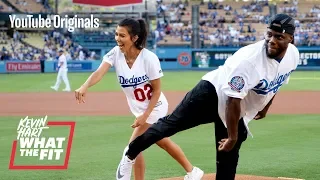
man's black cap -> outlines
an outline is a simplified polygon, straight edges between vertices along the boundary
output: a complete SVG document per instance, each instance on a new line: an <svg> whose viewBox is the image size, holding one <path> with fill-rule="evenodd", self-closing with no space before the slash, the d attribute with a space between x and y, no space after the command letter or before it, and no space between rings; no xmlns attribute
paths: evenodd
<svg viewBox="0 0 320 180"><path fill-rule="evenodd" d="M269 28L275 31L283 33L287 33L293 35L295 30L295 20L291 17L285 14L278 14L270 18L269 24L268 27Z"/></svg>

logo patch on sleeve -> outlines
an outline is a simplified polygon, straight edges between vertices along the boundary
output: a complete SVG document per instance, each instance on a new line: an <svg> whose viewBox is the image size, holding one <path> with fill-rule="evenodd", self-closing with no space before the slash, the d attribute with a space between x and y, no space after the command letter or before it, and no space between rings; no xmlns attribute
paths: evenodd
<svg viewBox="0 0 320 180"><path fill-rule="evenodd" d="M231 89L235 91L240 92L243 88L245 84L245 83L244 79L240 76L234 76L230 81L229 83L228 81L228 85L232 88Z"/></svg>

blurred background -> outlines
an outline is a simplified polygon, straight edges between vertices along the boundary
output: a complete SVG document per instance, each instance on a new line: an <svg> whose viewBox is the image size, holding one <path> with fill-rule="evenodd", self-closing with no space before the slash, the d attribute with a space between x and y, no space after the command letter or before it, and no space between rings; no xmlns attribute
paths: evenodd
<svg viewBox="0 0 320 180"><path fill-rule="evenodd" d="M145 19L149 26L149 37L147 47L158 55L164 69L197 69L214 68L224 63L224 60L241 47L263 39L269 17L277 13L285 13L294 17L296 26L295 45L299 47L301 58L299 69L317 69L320 65L320 0L247 0L243 1L221 0L125 0L112 1L94 0L90 1L78 0L0 0L0 63L0 72L4 73L17 72L54 72L55 62L59 56L57 52L60 48L65 50L68 61L69 72L94 71L103 55L116 45L114 38L115 27L120 20L126 17L139 18ZM99 28L77 28L71 33L65 28L12 28L10 22L9 15L15 15L19 17L25 17L28 13L37 16L41 14L44 18L50 15L56 15L72 17L88 17L92 15L99 20ZM3 62L16 61L29 64L20 70L14 70L13 66ZM40 66L41 61L44 65Z"/></svg>
<svg viewBox="0 0 320 180"><path fill-rule="evenodd" d="M281 92L276 98L265 121L255 121L250 126L255 138L250 138L243 145L237 173L263 176L292 177L313 180L320 180L319 168L320 150L319 132L320 126L320 94L320 0L271 0L224 1L198 0L0 0L0 167L0 179L9 180L27 179L38 180L84 180L113 179L121 156L132 132L131 125L134 119L128 108L115 72L111 72L98 84L93 87L85 104L77 105L72 92L57 92L50 88L57 79L56 69L59 49L64 49L67 58L68 74L72 90L81 86L91 73L98 68L104 55L115 46L114 34L118 21L127 17L146 19L149 29L147 48L156 53L165 72L161 85L169 102L169 107L173 108L207 71L216 68L241 47L262 40L270 17L277 13L286 13L296 18L295 44L300 52L299 72L292 73L289 84L281 88ZM13 140L17 138L17 128L20 118L27 116L41 116L48 115L51 121L76 121L76 127L68 171L13 171L8 169ZM192 163L200 167L207 173L215 172L215 144L212 136L213 124L208 124L177 134L171 138L180 145ZM24 18L31 14L37 18L40 13L43 18L54 15L83 18L99 18L99 28L76 28L74 32L69 32L66 27L56 28L19 28L11 27L9 15ZM146 180L186 175L184 171L169 155L156 146L152 146L145 155L147 166ZM30 157L18 157L14 165L39 164L50 164ZM62 137L69 132L69 128L52 128L51 133Z"/></svg>

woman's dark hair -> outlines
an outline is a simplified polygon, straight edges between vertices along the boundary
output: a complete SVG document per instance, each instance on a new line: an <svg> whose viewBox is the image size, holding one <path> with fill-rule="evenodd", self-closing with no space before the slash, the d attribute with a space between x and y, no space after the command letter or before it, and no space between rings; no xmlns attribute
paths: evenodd
<svg viewBox="0 0 320 180"><path fill-rule="evenodd" d="M131 18L128 18L121 20L118 25L123 27L127 27L128 33L129 33L131 37L133 37L137 34L138 38L135 44L136 47L141 50L142 49L146 46L146 44L148 33L146 24L144 20L142 19L136 20Z"/></svg>

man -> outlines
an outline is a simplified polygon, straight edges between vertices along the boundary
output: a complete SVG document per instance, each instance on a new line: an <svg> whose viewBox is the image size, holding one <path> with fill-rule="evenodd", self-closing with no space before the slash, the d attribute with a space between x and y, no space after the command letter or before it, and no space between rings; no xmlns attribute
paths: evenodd
<svg viewBox="0 0 320 180"><path fill-rule="evenodd" d="M239 49L234 55L226 60L225 64L203 76L201 81L190 91L189 91L181 102L171 114L160 119L157 123L153 125L143 134L131 142L128 150L123 157L119 165L119 172L125 174L131 174L131 168L138 154L162 138L171 136L178 132L203 124L215 122L216 154L216 164L217 168L216 177L217 180L234 180L236 172L240 148L242 143L246 140L248 134L251 135L247 124L253 119L259 120L265 117L270 106L277 92L282 85L288 83L290 74L296 69L299 61L299 53L297 49L293 44L293 37L295 28L294 23L294 19L284 14L278 14L269 20L270 22L264 40L258 42Z"/></svg>
<svg viewBox="0 0 320 180"><path fill-rule="evenodd" d="M40 65L41 69L41 73L44 73L45 66L45 62L46 58L44 54L44 51L42 51L39 57Z"/></svg>
<svg viewBox="0 0 320 180"><path fill-rule="evenodd" d="M58 66L56 70L58 71L58 73L56 83L54 86L51 86L52 89L56 91L58 90L61 83L61 79L63 80L66 86L63 90L64 91L70 92L71 90L67 74L68 69L67 66L67 62L65 54L64 56L64 52L61 48L61 50L59 50L59 55Z"/></svg>

